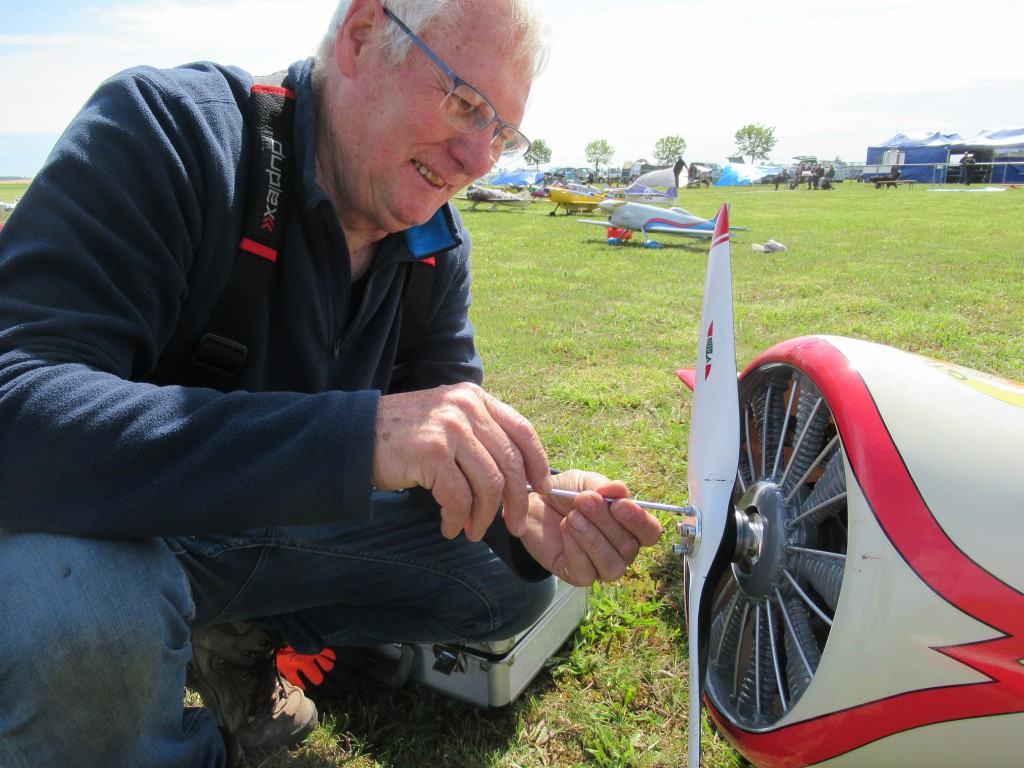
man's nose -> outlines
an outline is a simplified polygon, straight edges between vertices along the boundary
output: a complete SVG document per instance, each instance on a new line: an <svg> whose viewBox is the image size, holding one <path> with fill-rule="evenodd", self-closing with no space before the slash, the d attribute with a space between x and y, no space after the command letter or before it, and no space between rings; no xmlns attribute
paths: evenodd
<svg viewBox="0 0 1024 768"><path fill-rule="evenodd" d="M453 140L452 154L458 160L465 170L466 175L473 179L481 177L490 171L495 163L494 151L492 147L493 141L493 129L489 126L485 129L472 134L461 134Z"/></svg>

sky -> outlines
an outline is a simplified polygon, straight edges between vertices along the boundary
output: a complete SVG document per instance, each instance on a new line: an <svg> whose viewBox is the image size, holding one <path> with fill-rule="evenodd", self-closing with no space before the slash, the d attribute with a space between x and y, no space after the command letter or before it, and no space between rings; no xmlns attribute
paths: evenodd
<svg viewBox="0 0 1024 768"><path fill-rule="evenodd" d="M772 0L546 0L555 38L549 67L534 85L522 130L531 139L541 138L552 150L552 165L586 166L585 146L602 138L615 150L611 165L652 158L658 138L680 135L686 142L685 161L723 162L736 152L735 131L751 123L773 128L777 143L770 159L781 164L800 154L863 163L867 150L902 132L958 133L966 139L982 130L1024 127L1024 73L1017 36L1024 27L1024 4L1017 0ZM133 65L171 66L204 58L266 75L310 54L325 29L335 0L6 0L0 14L0 75L7 86L0 114L0 176L34 176L65 126L104 77Z"/></svg>

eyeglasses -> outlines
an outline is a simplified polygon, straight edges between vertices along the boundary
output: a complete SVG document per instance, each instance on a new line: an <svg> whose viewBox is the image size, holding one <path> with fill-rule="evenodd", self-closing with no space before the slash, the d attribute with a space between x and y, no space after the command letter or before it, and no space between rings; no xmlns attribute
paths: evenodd
<svg viewBox="0 0 1024 768"><path fill-rule="evenodd" d="M491 158L495 163L499 160L510 161L521 158L529 151L531 143L518 129L500 120L493 106L483 94L461 78L431 50L428 46L388 9L384 7L384 12L409 36L410 40L452 80L453 85L440 104L440 111L450 125L465 134L473 134L495 125L491 146Z"/></svg>

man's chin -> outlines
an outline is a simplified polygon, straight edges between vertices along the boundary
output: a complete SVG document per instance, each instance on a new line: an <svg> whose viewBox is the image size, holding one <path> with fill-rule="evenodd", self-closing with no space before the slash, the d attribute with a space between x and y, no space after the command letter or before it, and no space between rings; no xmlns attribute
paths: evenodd
<svg viewBox="0 0 1024 768"><path fill-rule="evenodd" d="M444 206L451 198L442 196L437 198L436 204L426 205L420 205L413 209L406 209L395 212L394 219L398 225L397 229L392 231L404 231L411 228L425 224L435 216L438 210Z"/></svg>

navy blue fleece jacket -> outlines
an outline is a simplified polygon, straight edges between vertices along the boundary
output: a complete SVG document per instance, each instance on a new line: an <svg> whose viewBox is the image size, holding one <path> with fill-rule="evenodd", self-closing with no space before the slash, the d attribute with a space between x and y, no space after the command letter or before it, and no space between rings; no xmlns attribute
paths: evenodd
<svg viewBox="0 0 1024 768"><path fill-rule="evenodd" d="M347 249L335 209L315 177L316 110L311 85L312 60L289 69L297 95L294 188L284 247L272 279L245 370L217 390L174 384L225 286L237 252L248 177L248 73L207 63L162 71L143 68L120 74L102 85L67 130L0 235L0 527L99 536L134 537L234 532L277 523L294 525L370 517L372 448L378 399L388 385L396 350L402 287L411 260L437 255L431 318L411 359L419 388L483 378L467 313L470 301L469 238L454 208L446 205L428 224L383 240L359 298L353 297Z"/></svg>

